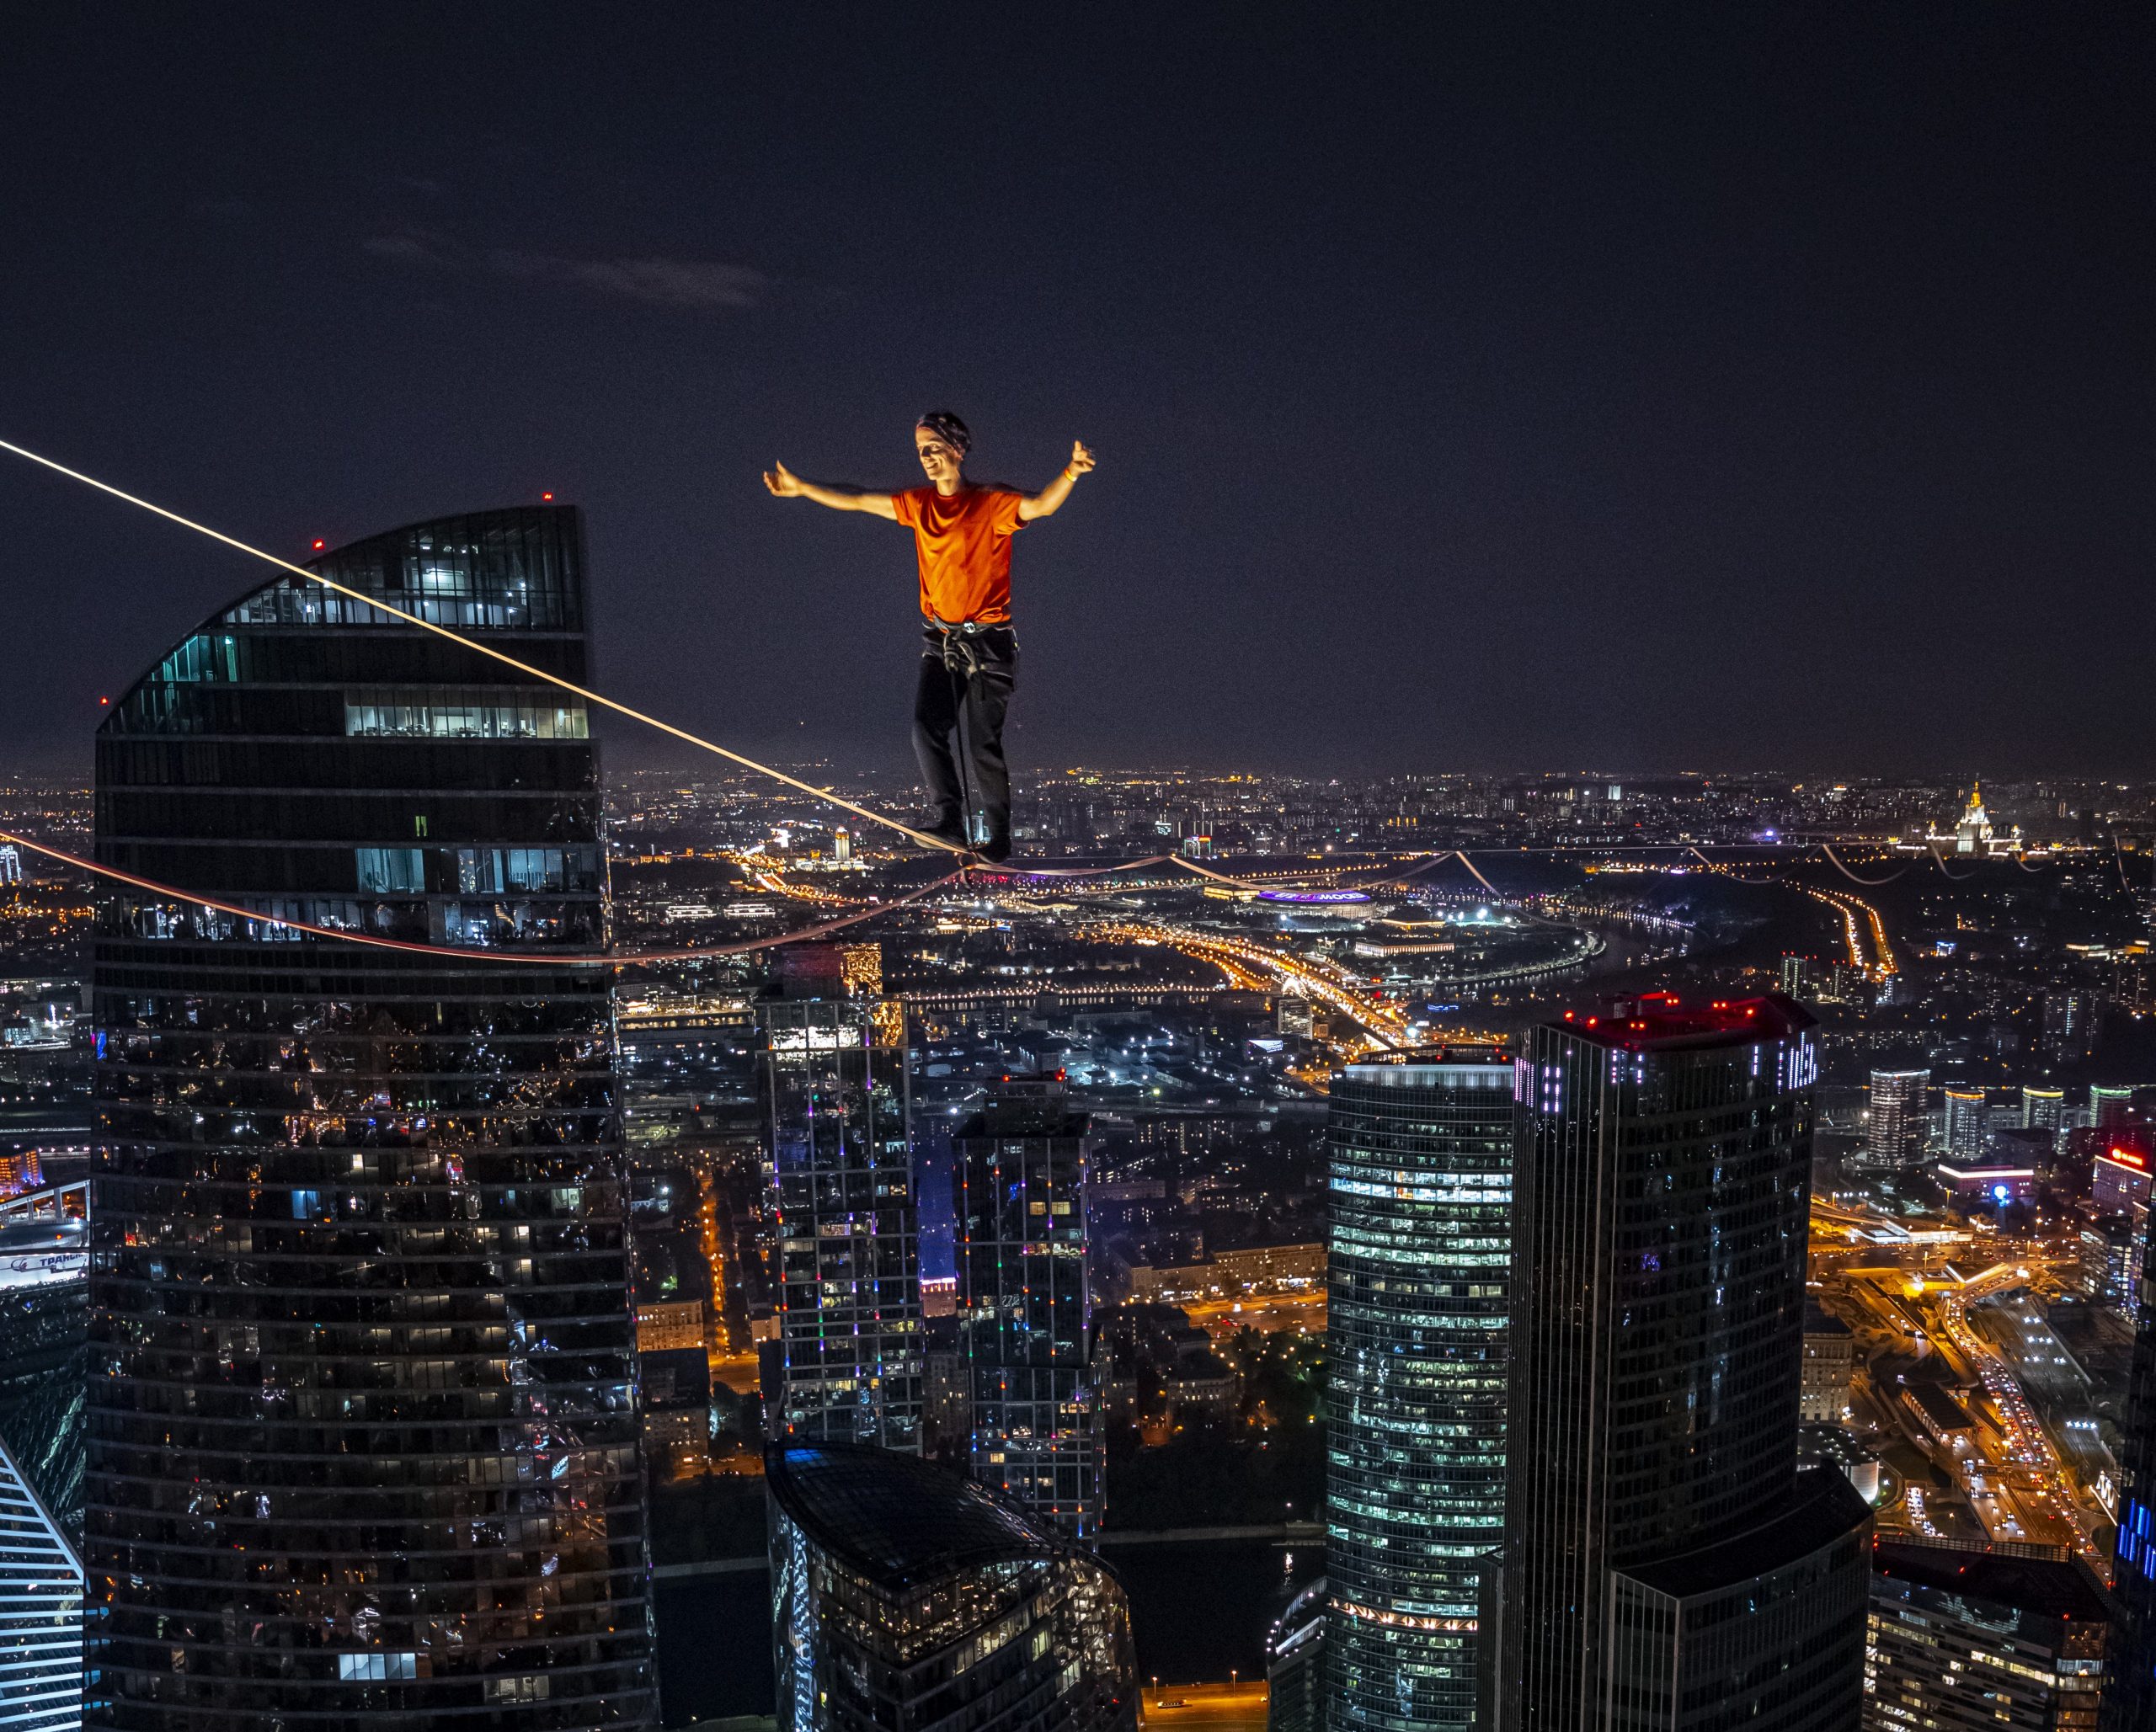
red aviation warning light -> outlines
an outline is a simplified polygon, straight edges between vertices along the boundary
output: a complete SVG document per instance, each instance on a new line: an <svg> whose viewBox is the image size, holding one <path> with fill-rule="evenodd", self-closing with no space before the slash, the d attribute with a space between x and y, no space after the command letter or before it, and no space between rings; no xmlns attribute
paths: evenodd
<svg viewBox="0 0 2156 1732"><path fill-rule="evenodd" d="M326 550L326 541L321 538L315 538L312 543L312 551L321 552Z"/></svg>
<svg viewBox="0 0 2156 1732"><path fill-rule="evenodd" d="M554 493L551 491L542 492L542 498L543 503L550 503L554 500Z"/></svg>

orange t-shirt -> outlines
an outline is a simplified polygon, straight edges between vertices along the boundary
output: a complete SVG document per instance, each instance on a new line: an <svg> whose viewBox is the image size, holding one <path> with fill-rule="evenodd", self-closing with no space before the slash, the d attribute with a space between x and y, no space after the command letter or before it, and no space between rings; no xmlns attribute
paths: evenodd
<svg viewBox="0 0 2156 1732"><path fill-rule="evenodd" d="M898 521L915 531L921 609L924 615L949 622L1008 623L1010 620L1010 537L1023 524L1017 513L1023 496L1007 490L969 487L947 498L930 486L892 495Z"/></svg>

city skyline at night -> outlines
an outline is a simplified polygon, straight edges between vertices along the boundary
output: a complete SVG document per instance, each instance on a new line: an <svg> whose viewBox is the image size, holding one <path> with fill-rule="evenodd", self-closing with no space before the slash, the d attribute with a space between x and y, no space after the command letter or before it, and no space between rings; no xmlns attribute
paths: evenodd
<svg viewBox="0 0 2156 1732"><path fill-rule="evenodd" d="M805 10L276 9L24 13L0 72L10 266L0 285L0 1724L60 1732L2156 1732L2156 742L2137 721L2155 514L2145 472L2156 305L2147 8Z"/></svg>

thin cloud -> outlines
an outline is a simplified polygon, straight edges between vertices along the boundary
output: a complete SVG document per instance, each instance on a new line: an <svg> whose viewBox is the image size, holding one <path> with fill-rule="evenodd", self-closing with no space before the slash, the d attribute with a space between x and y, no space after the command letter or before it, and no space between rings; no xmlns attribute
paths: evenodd
<svg viewBox="0 0 2156 1732"><path fill-rule="evenodd" d="M387 235L370 237L361 242L364 250L375 256L407 264L447 267L451 262L435 248L416 237L409 235Z"/></svg>
<svg viewBox="0 0 2156 1732"><path fill-rule="evenodd" d="M413 267L461 272L475 271L527 281L547 283L649 306L694 310L739 310L757 306L766 298L772 280L752 268L716 261L656 257L597 259L503 248L473 253L425 235L408 232L371 237L360 244L372 256Z"/></svg>
<svg viewBox="0 0 2156 1732"><path fill-rule="evenodd" d="M586 261L558 255L497 250L485 255L488 267L503 274L551 282L651 305L688 308L748 308L760 304L770 280L754 269L718 262L654 258Z"/></svg>

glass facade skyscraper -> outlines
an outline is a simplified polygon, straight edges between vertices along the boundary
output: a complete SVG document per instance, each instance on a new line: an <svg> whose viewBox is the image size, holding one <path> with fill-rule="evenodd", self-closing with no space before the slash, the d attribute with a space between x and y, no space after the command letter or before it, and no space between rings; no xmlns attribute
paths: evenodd
<svg viewBox="0 0 2156 1732"><path fill-rule="evenodd" d="M1838 1469L1797 1465L1817 1038L1811 1017L1787 999L1769 998L1684 1011L1661 995L1614 1012L1545 1025L1531 1032L1519 1079L1524 1116L1516 1151L1506 1548L1497 1671L1497 1724L1524 1732L1655 1727L1667 1731L1838 1732L1857 1724L1861 1700L1870 1510Z"/></svg>
<svg viewBox="0 0 2156 1732"><path fill-rule="evenodd" d="M1336 1731L1367 1727L1390 1732L1470 1727L1476 1714L1480 1595L1485 1558L1500 1545L1504 1503L1507 1319L1514 1098L1513 1063L1493 1049L1464 1049L1349 1066L1333 1079L1329 1110L1327 1611L1322 1699Z"/></svg>
<svg viewBox="0 0 2156 1732"><path fill-rule="evenodd" d="M2156 1235L2151 1235L2144 1252L2136 1290L2137 1335L2119 1452L2121 1472L2113 1590L2117 1612L2111 1626L2100 1724L2103 1732L2145 1732L2156 1724Z"/></svg>
<svg viewBox="0 0 2156 1732"><path fill-rule="evenodd" d="M655 1706L609 970L544 960L606 943L600 786L582 703L459 645L292 577L248 594L188 635L115 705L97 739L96 851L104 862L260 911L248 919L137 892L108 907L95 941L93 984L103 1141L91 1208L88 1724L150 1732L286 1732L297 1725L574 1729L649 1724ZM588 680L581 527L574 509L545 506L445 519L387 533L322 557L324 575L577 681ZM364 947L293 932L280 918L472 950L468 960Z"/></svg>
<svg viewBox="0 0 2156 1732"><path fill-rule="evenodd" d="M0 1222L0 1440L38 1499L51 1512L70 1546L79 1549L83 1537L85 1425L88 1353L88 1228L82 1219L38 1213Z"/></svg>
<svg viewBox="0 0 2156 1732"><path fill-rule="evenodd" d="M82 1722L83 1579L81 1560L87 1285L85 1229L83 1222L45 1217L0 1222L0 1725L22 1732L73 1732Z"/></svg>
<svg viewBox="0 0 2156 1732"><path fill-rule="evenodd" d="M1038 1520L1077 1538L1092 1538L1101 1519L1104 1444L1099 1399L1089 1360L1091 1311L1086 1282L1087 1118L1070 1111L1064 1084L1029 1079L993 1089L985 1110L956 1132L958 1317L972 1415L972 1474Z"/></svg>
<svg viewBox="0 0 2156 1732"><path fill-rule="evenodd" d="M899 1452L854 1446L771 1446L766 1453L779 1732L894 1732L894 1729L965 1729L963 1732L1136 1732L1139 1697L1127 1604L1120 1582L1085 1546L1039 1523L952 1468Z"/></svg>
<svg viewBox="0 0 2156 1732"><path fill-rule="evenodd" d="M772 1435L803 1442L858 1442L915 1452L921 1446L925 1356L918 1268L918 1225L912 1175L905 1011L895 999L846 996L837 967L825 981L804 968L787 978L785 996L759 1003L757 1066L776 1250L776 1340L770 1344L764 1383Z"/></svg>

